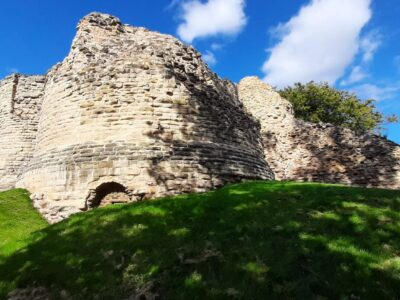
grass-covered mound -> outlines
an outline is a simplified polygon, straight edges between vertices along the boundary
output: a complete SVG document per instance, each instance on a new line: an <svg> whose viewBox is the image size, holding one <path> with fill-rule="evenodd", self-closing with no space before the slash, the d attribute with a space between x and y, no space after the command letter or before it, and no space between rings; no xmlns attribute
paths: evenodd
<svg viewBox="0 0 400 300"><path fill-rule="evenodd" d="M20 189L17 189L5 192L0 192L0 258L12 254L17 250L26 246L27 242L26 238L32 233L47 226L47 223L33 207L27 191Z"/></svg>
<svg viewBox="0 0 400 300"><path fill-rule="evenodd" d="M2 253L0 260L0 287L2 296L15 287L42 286L53 292L56 299L66 295L74 299L124 299L137 294L159 295L161 299L336 299L394 299L400 296L400 191L353 188L332 185L265 182L252 182L228 186L220 190L203 194L183 196L122 206L112 206L73 216L68 220L40 230L29 237L25 248L12 254ZM1 225L0 236L13 235L11 222L4 230ZM12 209L19 199L11 200L6 202ZM13 223L18 227L21 221L16 218ZM2 200L8 194L1 194Z"/></svg>

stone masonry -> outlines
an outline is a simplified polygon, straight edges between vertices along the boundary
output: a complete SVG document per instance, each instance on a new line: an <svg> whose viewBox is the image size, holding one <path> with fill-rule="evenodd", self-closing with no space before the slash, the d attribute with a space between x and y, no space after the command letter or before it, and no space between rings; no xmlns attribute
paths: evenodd
<svg viewBox="0 0 400 300"><path fill-rule="evenodd" d="M372 135L358 136L349 131L328 125L310 124L294 119L290 104L257 78L246 78L238 86L220 78L209 69L195 49L183 44L174 37L123 24L116 18L107 14L92 13L80 21L70 52L63 62L56 65L44 76L11 75L0 82L0 190L23 186L31 192L34 204L49 222L57 222L74 213L109 204L116 204L181 193L205 191L232 182L256 179L292 179L399 188L399 148L396 144Z"/></svg>
<svg viewBox="0 0 400 300"><path fill-rule="evenodd" d="M240 98L248 112L252 113L260 122L265 154L268 162L278 180L291 180L336 183L372 187L379 187L400 189L400 146L379 136L370 134L358 135L350 130L336 127L329 124L314 124L295 119L292 106L287 100L283 98L268 85L255 77L249 77L242 80L238 86Z"/></svg>
<svg viewBox="0 0 400 300"><path fill-rule="evenodd" d="M0 171L2 188L23 187L32 192L35 206L51 222L56 222L74 213L100 205L102 201L113 203L132 201L179 193L204 191L231 182L236 182L245 179L272 179L273 175L264 158L258 122L243 110L234 85L230 82L219 79L201 59L201 55L191 47L184 45L174 37L122 24L119 19L109 15L93 13L81 20L69 54L62 63L56 65L43 77L10 77L1 82L2 121L0 142L8 147L2 149ZM24 97L32 86L30 97ZM17 108L26 103L26 110Z"/></svg>
<svg viewBox="0 0 400 300"><path fill-rule="evenodd" d="M41 106L45 80L45 76L35 76L11 75L0 82L0 139L1 143L0 152L0 190L10 189L15 187L18 175L22 174L30 160L33 149L36 136L38 121L38 117Z"/></svg>

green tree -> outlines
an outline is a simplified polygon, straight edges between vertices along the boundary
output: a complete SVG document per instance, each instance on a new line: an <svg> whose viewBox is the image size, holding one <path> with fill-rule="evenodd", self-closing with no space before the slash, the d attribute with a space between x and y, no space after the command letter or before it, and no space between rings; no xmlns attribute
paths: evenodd
<svg viewBox="0 0 400 300"><path fill-rule="evenodd" d="M384 123L390 123L397 122L398 119L396 115L386 117L381 113L376 110L375 104L376 100L370 99L363 101L354 94L347 91L343 91L330 87L328 83L320 83L310 82L306 84L297 83L292 87L287 87L279 91L282 96L292 103L296 118L302 119L306 121L317 123L321 122L351 129L358 132L373 132L380 133Z"/></svg>

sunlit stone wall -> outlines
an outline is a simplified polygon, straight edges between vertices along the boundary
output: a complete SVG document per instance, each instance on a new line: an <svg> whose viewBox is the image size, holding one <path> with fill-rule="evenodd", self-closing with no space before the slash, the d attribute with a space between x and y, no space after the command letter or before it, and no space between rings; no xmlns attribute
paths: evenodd
<svg viewBox="0 0 400 300"><path fill-rule="evenodd" d="M347 184L372 187L400 188L400 146L382 137L370 134L358 135L350 130L336 127L329 124L314 124L295 119L291 104L265 83L255 77L249 77L242 80L238 87L240 99L248 111L260 121L266 159L274 172L277 179L282 180L295 180Z"/></svg>
<svg viewBox="0 0 400 300"><path fill-rule="evenodd" d="M105 183L116 183L125 187L131 201L186 192L196 192L247 179L272 179L273 175L264 158L258 123L252 116L244 112L233 84L218 78L201 59L201 55L191 47L184 45L173 37L144 29L123 25L117 18L102 14L91 14L81 21L70 52L64 61L51 69L47 76L35 147L32 158L17 185L26 188L33 193L34 203L48 220L57 221L79 211L88 209L88 202L96 197L96 188Z"/></svg>
<svg viewBox="0 0 400 300"><path fill-rule="evenodd" d="M0 191L15 187L18 177L23 171L32 154L35 136L37 131L38 119L43 93L45 77L41 76L27 76L15 74L0 81Z"/></svg>

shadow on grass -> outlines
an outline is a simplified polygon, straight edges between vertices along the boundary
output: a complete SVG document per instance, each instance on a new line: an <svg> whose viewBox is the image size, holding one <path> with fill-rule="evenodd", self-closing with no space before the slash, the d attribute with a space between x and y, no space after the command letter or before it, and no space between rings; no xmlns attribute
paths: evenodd
<svg viewBox="0 0 400 300"><path fill-rule="evenodd" d="M0 258L0 294L3 298L9 290L16 287L43 286L51 290L56 299L66 294L73 299L118 299L142 295L142 300L157 295L162 299L275 299L313 299L317 298L340 299L394 299L400 296L400 192L313 184L251 182L228 186L220 190L204 194L190 195L129 205L109 207L74 216L70 219L37 232L27 248L9 257Z"/></svg>

